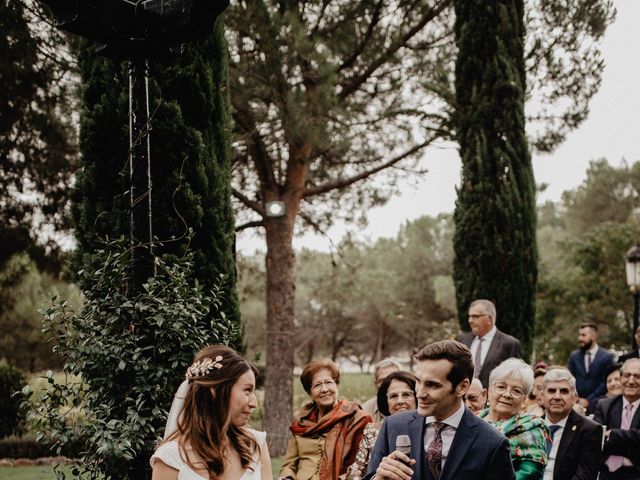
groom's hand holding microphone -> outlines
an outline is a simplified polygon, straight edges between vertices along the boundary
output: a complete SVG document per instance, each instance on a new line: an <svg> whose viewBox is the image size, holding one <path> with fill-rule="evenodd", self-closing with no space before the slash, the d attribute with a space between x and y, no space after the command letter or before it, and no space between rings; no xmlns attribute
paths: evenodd
<svg viewBox="0 0 640 480"><path fill-rule="evenodd" d="M387 479L398 480L411 480L413 473L412 467L417 462L410 458L411 448L411 442L408 435L398 435L396 438L396 450L392 452L387 456L383 457L378 467L374 478L377 480Z"/></svg>

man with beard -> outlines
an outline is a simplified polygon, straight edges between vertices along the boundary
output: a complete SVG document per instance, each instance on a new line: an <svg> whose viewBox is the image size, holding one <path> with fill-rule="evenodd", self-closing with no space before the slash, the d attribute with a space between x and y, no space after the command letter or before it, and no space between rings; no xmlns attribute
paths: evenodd
<svg viewBox="0 0 640 480"><path fill-rule="evenodd" d="M576 380L577 392L579 396L577 403L586 409L589 404L605 394L606 390L605 377L605 373L610 366L614 363L614 355L609 351L597 345L597 333L598 329L596 325L592 323L582 323L579 328L579 333L578 340L580 348L572 352L569 357L568 368Z"/></svg>

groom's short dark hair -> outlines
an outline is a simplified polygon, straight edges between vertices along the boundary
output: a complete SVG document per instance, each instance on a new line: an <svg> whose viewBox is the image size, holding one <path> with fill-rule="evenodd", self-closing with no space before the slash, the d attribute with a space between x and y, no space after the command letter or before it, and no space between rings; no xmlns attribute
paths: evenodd
<svg viewBox="0 0 640 480"><path fill-rule="evenodd" d="M428 345L421 349L414 357L415 361L436 360L445 359L452 363L452 368L446 377L451 383L454 390L466 377L470 382L473 377L474 370L474 366L470 349L466 345L454 340L442 340Z"/></svg>

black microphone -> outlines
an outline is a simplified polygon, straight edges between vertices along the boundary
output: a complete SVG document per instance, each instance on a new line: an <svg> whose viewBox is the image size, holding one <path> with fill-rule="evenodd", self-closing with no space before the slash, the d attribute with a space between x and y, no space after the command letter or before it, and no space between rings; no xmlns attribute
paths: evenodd
<svg viewBox="0 0 640 480"><path fill-rule="evenodd" d="M409 435L398 435L396 438L396 450L404 454L408 457L410 457L411 451L411 441Z"/></svg>

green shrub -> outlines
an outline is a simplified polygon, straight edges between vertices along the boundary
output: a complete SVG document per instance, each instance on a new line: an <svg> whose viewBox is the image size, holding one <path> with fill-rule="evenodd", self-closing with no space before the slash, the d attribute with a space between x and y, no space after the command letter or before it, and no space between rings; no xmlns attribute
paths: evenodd
<svg viewBox="0 0 640 480"><path fill-rule="evenodd" d="M193 354L207 344L228 342L235 334L232 325L220 312L219 287L206 293L193 277L193 262L189 255L182 258L157 259L157 275L148 281L143 292L131 298L127 295L130 251L125 240L109 244L93 256L97 264L83 272L86 298L84 309L78 314L71 311L65 302L54 298L53 304L45 314L45 330L51 333L57 344L55 348L64 360L64 372L70 378L59 382L50 371L47 376L48 389L41 398L32 401L42 427L37 439L54 443L55 453L60 453L66 445L78 438L86 438L86 445L78 475L83 478L124 478L132 465L142 463L163 432L167 411L175 391L192 360Z"/></svg>
<svg viewBox="0 0 640 480"><path fill-rule="evenodd" d="M15 459L19 458L34 459L51 456L52 445L38 441L33 435L26 435L21 437L12 436L0 439L0 458L8 458ZM67 443L60 453L65 456L71 458L77 458L84 449L84 446L81 441Z"/></svg>
<svg viewBox="0 0 640 480"><path fill-rule="evenodd" d="M25 410L22 405L22 396L21 392L26 384L26 378L19 369L5 363L0 363L0 439L12 435L21 433L24 427L25 414Z"/></svg>

